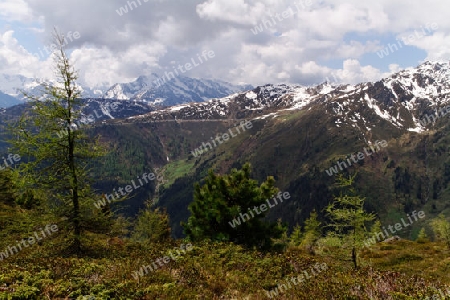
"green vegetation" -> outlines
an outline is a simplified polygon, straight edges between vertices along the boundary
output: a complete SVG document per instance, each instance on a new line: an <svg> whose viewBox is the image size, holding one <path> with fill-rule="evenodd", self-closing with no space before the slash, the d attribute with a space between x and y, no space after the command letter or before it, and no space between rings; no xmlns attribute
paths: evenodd
<svg viewBox="0 0 450 300"><path fill-rule="evenodd" d="M274 178L269 176L259 187L257 181L250 178L251 169L250 164L245 164L241 170L232 169L231 174L227 175L215 175L211 169L202 186L197 182L195 186L194 200L189 207L191 215L184 226L187 237L195 242L207 239L215 241L229 241L239 244L260 249L270 249L272 245L272 239L280 237L283 231L282 227L275 223L268 223L261 220L267 213L267 206L266 201L275 196L278 191L274 186ZM257 208L265 206L265 209L258 212ZM256 212L252 212L256 206Z"/></svg>
<svg viewBox="0 0 450 300"><path fill-rule="evenodd" d="M425 228L423 228L419 231L417 239L415 240L419 243L424 243L429 242L428 236L427 235L425 231Z"/></svg>
<svg viewBox="0 0 450 300"><path fill-rule="evenodd" d="M54 212L55 217L64 218L68 221L64 226L65 231L70 230L71 236L66 232L72 241L69 247L77 253L81 252L81 242L83 231L94 231L104 229L109 224L106 216L91 211L92 200L98 197L91 188L88 165L92 160L103 155L101 147L97 140L91 141L85 132L76 128L75 121L80 118L81 114L79 99L80 93L76 84L77 75L70 63L64 51L64 38L55 31L55 39L59 47L56 56L56 68L58 79L58 85L46 85L43 92L46 96L44 100L35 96L28 96L33 108L28 114L24 114L18 124L11 129L13 138L11 142L14 151L27 159L11 172L11 179L15 184L14 194L20 194L18 201L28 206L43 204L50 210Z"/></svg>
<svg viewBox="0 0 450 300"><path fill-rule="evenodd" d="M163 173L164 181L165 179L164 185L165 189L171 186L177 178L190 175L193 171L194 163L194 161L181 160L177 160L168 164L164 167Z"/></svg>
<svg viewBox="0 0 450 300"><path fill-rule="evenodd" d="M364 247L364 241L368 236L368 232L366 228L366 224L375 220L375 214L364 212L364 201L365 199L357 195L355 190L352 186L356 175L351 176L347 179L340 174L337 178L337 186L340 188L347 189L346 193L334 197L334 201L325 209L332 220L330 226L334 227L338 234L344 239L345 239L352 251L352 261L356 269L358 266L358 250Z"/></svg>
<svg viewBox="0 0 450 300"><path fill-rule="evenodd" d="M15 256L3 260L0 264L0 299L89 299L197 299L200 295L204 299L268 299L266 293L293 276L297 276L317 263L327 263L328 269L307 281L280 294L277 299L385 299L389 296L393 299L423 299L436 293L438 289L445 290L445 286L450 284L450 269L449 252L444 244L431 242L423 244L407 241L402 241L390 244L380 243L362 253L361 257L367 264L356 270L350 267L348 263L332 252L313 255L299 247L290 247L284 252L260 252L229 243L219 242L200 242L194 244L194 249L176 260L136 280L131 275L142 265L162 256L165 252L186 242L166 240L162 242L136 243L123 238L123 244L107 245L107 237L101 235L91 236L88 245L93 251L83 257L61 255L62 234L44 243L31 247ZM1 204L1 212L5 212L1 220L20 222L17 218L25 212L20 208ZM15 240L11 235L15 229L12 224L2 230L8 233L0 251ZM26 210L26 215L33 215L32 210ZM34 218L34 224L43 222Z"/></svg>
<svg viewBox="0 0 450 300"><path fill-rule="evenodd" d="M303 227L303 232L299 229L286 240L276 239L278 243L292 241L281 250L263 251L246 247L230 242L203 240L194 242L192 250L159 268L136 279L132 276L141 266L166 255L168 251L188 242L184 240L174 240L169 237L170 233L168 215L164 212L147 207L132 224L122 218L113 223L108 233L86 233L83 244L85 250L81 256L66 250L65 231L9 257L0 256L0 299L225 299L268 299L267 292L278 288L278 299L425 299L450 288L450 252L445 243L424 241L420 243L405 240L389 243L382 242L361 250L359 258L359 269L352 268L346 250L340 247L354 237L354 232L338 230L339 234L329 231L326 236L322 236L322 225L313 211ZM0 200L0 225L2 229L0 243L0 255L18 240L31 234L33 229L56 219L42 206L24 207L16 203L7 189L3 189ZM268 194L276 191L271 180L259 186L250 177L250 165L245 165L242 170L234 170L228 175L217 175L211 172L201 188L198 184L196 192L201 200L223 199L218 190L228 195L253 195L252 191L263 189ZM308 272L317 264L326 264L327 268L301 283L281 292L278 285L285 284L289 278ZM0 181L13 185L6 173L0 172ZM359 208L350 220L356 220L364 214ZM360 198L357 207L362 203Z"/></svg>
<svg viewBox="0 0 450 300"><path fill-rule="evenodd" d="M166 212L162 213L157 207L154 211L149 206L146 210L141 211L136 220L135 225L131 239L132 240L139 243L148 244L160 242L164 242L170 238L170 230L169 217Z"/></svg>
<svg viewBox="0 0 450 300"><path fill-rule="evenodd" d="M446 220L444 214L439 214L438 218L434 219L431 223L432 228L435 235L438 239L446 243L449 248L450 248L450 222Z"/></svg>
<svg viewBox="0 0 450 300"><path fill-rule="evenodd" d="M307 249L313 254L314 254L314 248L318 240L321 236L321 224L318 220L317 218L318 216L316 212L312 211L310 215L310 218L305 221L303 238L302 239L300 245L301 246Z"/></svg>

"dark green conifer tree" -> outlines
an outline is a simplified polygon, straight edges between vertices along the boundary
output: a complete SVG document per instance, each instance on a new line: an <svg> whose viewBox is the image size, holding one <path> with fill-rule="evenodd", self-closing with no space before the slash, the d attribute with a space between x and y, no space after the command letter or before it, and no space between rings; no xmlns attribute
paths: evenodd
<svg viewBox="0 0 450 300"><path fill-rule="evenodd" d="M248 162L241 170L232 169L230 175L217 175L210 170L201 187L199 183L195 183L194 200L189 207L191 215L186 224L182 224L189 239L196 241L207 239L218 241L229 241L249 247L256 247L260 249L269 249L273 244L272 238L279 238L283 232L283 228L279 224L266 222L262 220L269 211L266 200L271 198L278 193L278 189L274 187L274 179L270 176L260 186L256 180L250 178L251 167ZM266 204L267 210L262 212L259 208L262 204ZM255 212L254 207L258 207L259 215ZM236 224L235 220L241 221ZM245 221L240 216L244 216Z"/></svg>

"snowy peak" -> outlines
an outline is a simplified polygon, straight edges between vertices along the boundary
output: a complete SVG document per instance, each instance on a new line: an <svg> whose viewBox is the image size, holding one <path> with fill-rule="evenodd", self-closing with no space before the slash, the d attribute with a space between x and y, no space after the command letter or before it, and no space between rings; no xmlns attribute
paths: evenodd
<svg viewBox="0 0 450 300"><path fill-rule="evenodd" d="M51 80L49 81L37 78L28 78L21 75L14 75L0 74L0 92L15 98L20 101L14 104L20 103L25 100L23 93L24 92L31 95L41 95L43 91L42 83L48 83L53 84L56 82ZM103 94L105 89L101 87L93 87L79 86L83 98L100 98Z"/></svg>
<svg viewBox="0 0 450 300"><path fill-rule="evenodd" d="M21 98L21 90L27 90L32 89L39 85L39 82L30 78L27 78L21 75L14 75L0 74L0 91L13 97Z"/></svg>
<svg viewBox="0 0 450 300"><path fill-rule="evenodd" d="M140 94L144 91L152 88L157 86L153 84L156 79L157 81L157 77L154 73L150 76L139 76L135 81L128 83L119 83L115 84L110 88L106 92L103 97L104 98L120 100L128 100L132 99L135 100L134 98L141 100Z"/></svg>
<svg viewBox="0 0 450 300"><path fill-rule="evenodd" d="M441 108L449 104L450 98L450 64L447 62L425 62L416 68L412 68L401 71L375 84L374 87L369 94L370 98L378 100L380 104L379 108L384 108L384 111L379 110L378 114L388 119L399 128L407 128L412 131L422 131L424 128L420 121L426 114L430 114L437 109ZM374 92L379 94L375 97ZM381 88L384 92L380 93Z"/></svg>
<svg viewBox="0 0 450 300"><path fill-rule="evenodd" d="M105 93L104 98L123 100L136 100L149 102L166 106L174 105L191 102L202 102L209 99L223 97L243 90L253 88L250 86L237 86L222 81L190 78L182 76L175 77L168 80L164 77L158 77L155 73L150 76L140 76L134 82L115 84Z"/></svg>
<svg viewBox="0 0 450 300"><path fill-rule="evenodd" d="M150 121L175 120L190 120L207 119L211 120L218 119L232 119L255 118L269 114L281 109L298 108L305 106L321 96L317 89L298 86L294 87L283 84L276 85L268 84L248 91L232 94L219 99L215 98L205 102L183 104L152 112L146 115L133 117L129 120Z"/></svg>
<svg viewBox="0 0 450 300"><path fill-rule="evenodd" d="M367 132L378 126L378 122L368 122L367 119L373 119L373 115L382 120L386 121L395 129L419 132L426 130L432 123L423 122L423 118L437 110L442 108L449 103L450 79L450 63L436 62L425 62L417 67L406 69L374 83L364 83L353 86L347 86L349 92L336 97L336 90L330 92L328 96L329 102L326 107L337 114L336 126L341 126L345 123L354 127L358 127L363 131Z"/></svg>
<svg viewBox="0 0 450 300"><path fill-rule="evenodd" d="M404 70L389 77L383 80L386 86L396 89L401 89L408 93L408 95L414 98L423 98L438 97L448 93L450 89L450 63L426 62L416 68L412 69L412 68ZM399 98L397 94L395 98Z"/></svg>

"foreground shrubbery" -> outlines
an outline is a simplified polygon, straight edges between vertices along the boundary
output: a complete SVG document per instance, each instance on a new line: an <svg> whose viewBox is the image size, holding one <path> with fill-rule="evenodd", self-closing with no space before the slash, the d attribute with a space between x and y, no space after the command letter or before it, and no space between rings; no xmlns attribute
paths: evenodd
<svg viewBox="0 0 450 300"><path fill-rule="evenodd" d="M404 267L406 272L420 274L426 277L434 272L435 265L430 264L427 269L414 269L415 257L411 263L402 251L406 248L418 247L414 254L424 258L429 256L418 251L426 251L427 244L417 244L413 242L406 242L401 247L391 246L388 251L375 248L364 253L364 261L376 260L377 253L387 261L374 262L375 267L366 266L357 270L352 269L350 261L342 261L330 255L312 255L296 247L290 248L283 253L266 253L248 250L233 244L204 242L194 245L194 249L154 271L136 280L130 275L143 264L152 262L180 244L170 241L163 244L151 244L147 245L125 242L124 245L108 246L102 242L92 245L91 257L78 258L74 257L55 257L49 246L38 245L24 253L0 262L0 299L245 299L268 299L266 292L273 289L293 276L297 276L317 263L326 263L328 268L302 283L279 293L278 299L423 299L436 293L437 288L443 288L444 284L396 271L382 271L384 267L400 269ZM428 243L435 255L448 256L443 244ZM443 276L441 280L450 280Z"/></svg>
<svg viewBox="0 0 450 300"><path fill-rule="evenodd" d="M445 286L450 283L450 267L449 252L443 233L439 243L430 242L422 236L420 242L402 240L391 243L378 243L369 248L361 248L357 257L360 268L354 270L348 250L355 245L348 239L354 237L328 232L324 237L320 232L320 224L313 213L302 230L298 229L288 238L285 232L281 238L273 240L279 247L264 251L227 242L211 242L207 239L191 242L194 248L175 259L169 260L142 276L132 276L141 268L169 255L168 251L178 248L187 241L175 241L169 238L169 221L166 213L148 208L141 212L130 233L131 224L123 218L111 220L111 226L106 233L84 232L81 237L82 251L72 251L69 246L68 237L64 230L9 257L0 260L0 299L267 299L271 297L278 299L426 299L446 290ZM63 224L64 220L46 212L43 206L26 210L4 196L0 198L0 252L46 224ZM300 284L287 286L291 278L301 276L305 271L309 273ZM318 264L328 266L315 274L309 270Z"/></svg>

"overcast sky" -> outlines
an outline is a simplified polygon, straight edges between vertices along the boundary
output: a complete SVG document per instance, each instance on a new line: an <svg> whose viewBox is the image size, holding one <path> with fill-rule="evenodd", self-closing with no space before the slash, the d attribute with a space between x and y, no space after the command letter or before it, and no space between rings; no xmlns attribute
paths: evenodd
<svg viewBox="0 0 450 300"><path fill-rule="evenodd" d="M270 83L285 83L309 85L326 81L353 83L376 80L396 70L416 66L425 60L450 60L450 19L448 15L450 0L293 0L133 0L0 0L0 73L25 75L29 77L52 78L51 59L44 49L52 44L51 35L54 27L69 37L67 48L80 76L79 82L93 87L131 81L139 76L154 73L161 75L180 65L179 73L190 77L220 79L234 83L247 83L255 85ZM207 57L207 51L213 51L214 57ZM191 64L190 71L185 67L187 63Z"/></svg>

